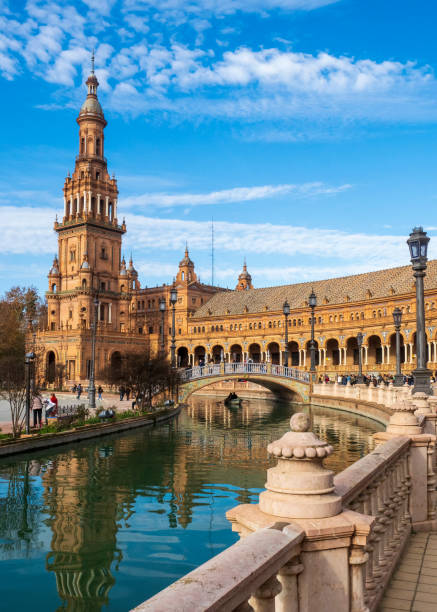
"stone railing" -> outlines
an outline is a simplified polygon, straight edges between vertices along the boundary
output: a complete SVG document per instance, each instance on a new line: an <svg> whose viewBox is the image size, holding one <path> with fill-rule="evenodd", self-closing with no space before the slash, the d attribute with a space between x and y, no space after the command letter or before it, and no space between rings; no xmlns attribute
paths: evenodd
<svg viewBox="0 0 437 612"><path fill-rule="evenodd" d="M432 414L427 398L396 403L386 432L374 434L378 445L374 451L336 476L323 465L323 460L333 452L333 448L310 432L310 416L299 412L290 419L291 431L269 445L268 450L277 460L277 465L268 470L266 488L260 495L258 504L242 504L228 511L227 517L241 537L240 541L138 607L136 611L177 609L183 612L211 611L308 612L327 610L338 612L376 612L384 591L411 531L436 529L436 481L433 468L436 436L425 431Z"/></svg>
<svg viewBox="0 0 437 612"><path fill-rule="evenodd" d="M195 366L181 372L181 380L184 382L191 380L213 376L224 376L228 374L243 374L266 375L292 379L307 383L311 380L308 372L284 366L268 363L255 363L249 362L227 363L223 362L218 364L209 364L202 366Z"/></svg>
<svg viewBox="0 0 437 612"><path fill-rule="evenodd" d="M303 569L299 561L300 544L304 537L303 530L289 525L281 531L274 528L264 528L241 540L147 601L135 608L135 612L151 612L176 610L180 612L190 612L212 610L230 611L235 610L274 610L275 602L278 610L297 612L297 574Z"/></svg>
<svg viewBox="0 0 437 612"><path fill-rule="evenodd" d="M400 387L395 387L392 385L380 385L376 387L372 385L353 385L349 384L345 385L337 383L317 383L313 385L313 395L328 397L333 397L341 399L359 401L382 405L390 409L396 403L401 400L411 398L412 387L407 385Z"/></svg>

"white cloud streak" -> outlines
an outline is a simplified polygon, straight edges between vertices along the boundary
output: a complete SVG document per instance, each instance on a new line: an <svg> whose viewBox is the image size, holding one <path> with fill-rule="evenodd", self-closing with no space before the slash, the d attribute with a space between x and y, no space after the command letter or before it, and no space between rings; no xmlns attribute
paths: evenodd
<svg viewBox="0 0 437 612"><path fill-rule="evenodd" d="M279 185L269 185L250 187L240 187L200 194L190 193L169 194L165 193L148 193L120 199L120 205L123 209L137 206L167 208L175 206L186 206L213 205L231 203L241 203L293 194L294 197L308 197L322 195L333 195L345 191L351 187L347 184L336 187L331 187L319 182L313 182L300 185L287 184Z"/></svg>

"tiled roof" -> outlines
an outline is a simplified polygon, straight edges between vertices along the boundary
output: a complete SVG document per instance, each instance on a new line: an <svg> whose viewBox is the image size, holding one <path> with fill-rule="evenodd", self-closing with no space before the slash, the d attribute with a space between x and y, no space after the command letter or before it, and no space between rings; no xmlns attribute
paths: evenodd
<svg viewBox="0 0 437 612"><path fill-rule="evenodd" d="M249 313L259 313L269 311L281 311L284 301L288 299L291 309L303 308L313 287L317 297L318 305L343 305L347 303L389 297L412 292L414 280L411 265L343 277L324 280L240 291L221 292L216 294L205 304L194 313L194 318L202 318L208 316L222 316ZM430 260L428 264L427 274L425 278L425 289L437 288L437 260Z"/></svg>

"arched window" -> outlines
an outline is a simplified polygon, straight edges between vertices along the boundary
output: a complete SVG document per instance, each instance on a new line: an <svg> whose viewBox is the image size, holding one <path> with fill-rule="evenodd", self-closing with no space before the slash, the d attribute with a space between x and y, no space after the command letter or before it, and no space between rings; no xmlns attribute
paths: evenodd
<svg viewBox="0 0 437 612"><path fill-rule="evenodd" d="M81 154L84 154L85 152L85 138L81 138L81 142L80 149Z"/></svg>
<svg viewBox="0 0 437 612"><path fill-rule="evenodd" d="M87 286L87 282L86 279L83 279L82 282L82 287L84 290Z"/></svg>
<svg viewBox="0 0 437 612"><path fill-rule="evenodd" d="M96 155L100 156L101 152L100 154L100 138L97 138L96 141L96 146L95 144L96 148Z"/></svg>
<svg viewBox="0 0 437 612"><path fill-rule="evenodd" d="M181 277L182 281L184 281L185 275L185 274L182 270Z"/></svg>
<svg viewBox="0 0 437 612"><path fill-rule="evenodd" d="M52 292L55 293L57 289L57 287L56 283L53 283L52 286Z"/></svg>

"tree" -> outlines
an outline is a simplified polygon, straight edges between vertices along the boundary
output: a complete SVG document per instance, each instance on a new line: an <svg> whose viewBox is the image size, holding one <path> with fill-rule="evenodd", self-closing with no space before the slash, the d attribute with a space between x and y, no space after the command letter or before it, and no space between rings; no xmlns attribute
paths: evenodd
<svg viewBox="0 0 437 612"><path fill-rule="evenodd" d="M25 413L25 371L24 362L26 350L26 335L41 325L41 318L44 317L45 308L35 288L27 288L13 287L0 301L0 396L7 400L10 406L13 436L19 435L24 425ZM38 359L38 348L33 347Z"/></svg>
<svg viewBox="0 0 437 612"><path fill-rule="evenodd" d="M169 362L161 357L151 357L149 353L142 354L138 353L129 353L121 357L114 368L114 364L109 364L101 374L101 377L109 384L118 386L123 385L130 388L133 396L140 398L140 404L151 407L153 398L161 394L173 393L178 384L179 376L177 372L171 366Z"/></svg>

